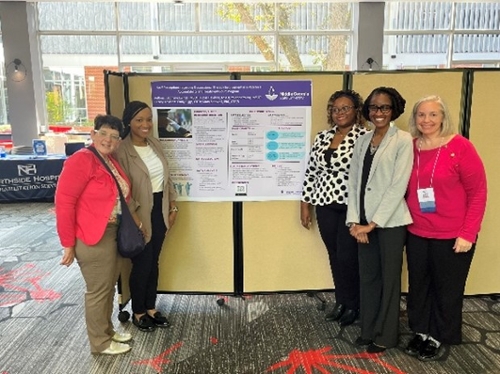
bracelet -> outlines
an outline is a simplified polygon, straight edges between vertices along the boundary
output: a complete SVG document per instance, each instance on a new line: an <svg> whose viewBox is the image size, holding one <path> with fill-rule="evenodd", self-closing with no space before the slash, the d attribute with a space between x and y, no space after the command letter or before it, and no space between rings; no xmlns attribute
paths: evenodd
<svg viewBox="0 0 500 374"><path fill-rule="evenodd" d="M141 220L138 228L141 229L142 229L143 225L142 221Z"/></svg>
<svg viewBox="0 0 500 374"><path fill-rule="evenodd" d="M178 212L179 210L177 206L172 206L174 207L171 207L169 211L170 213L174 212Z"/></svg>

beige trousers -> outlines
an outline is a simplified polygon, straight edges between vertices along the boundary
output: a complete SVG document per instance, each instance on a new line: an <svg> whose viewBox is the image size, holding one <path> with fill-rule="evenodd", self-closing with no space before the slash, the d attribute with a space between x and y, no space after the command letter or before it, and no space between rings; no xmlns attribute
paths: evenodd
<svg viewBox="0 0 500 374"><path fill-rule="evenodd" d="M103 237L95 246L88 246L78 239L75 248L77 261L86 284L85 303L85 314L87 331L91 350L92 353L99 353L106 349L110 346L112 338L115 332L111 319L112 315L115 290L123 258L118 254L116 244L117 224L108 224Z"/></svg>

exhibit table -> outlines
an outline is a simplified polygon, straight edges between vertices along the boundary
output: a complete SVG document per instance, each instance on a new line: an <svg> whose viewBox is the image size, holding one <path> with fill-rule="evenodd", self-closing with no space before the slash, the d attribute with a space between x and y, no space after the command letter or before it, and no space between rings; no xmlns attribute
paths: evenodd
<svg viewBox="0 0 500 374"><path fill-rule="evenodd" d="M51 155L45 156L23 155L8 155L7 158L0 159L0 202L24 201L35 200L50 200L54 198L56 185L66 157L65 155Z"/></svg>

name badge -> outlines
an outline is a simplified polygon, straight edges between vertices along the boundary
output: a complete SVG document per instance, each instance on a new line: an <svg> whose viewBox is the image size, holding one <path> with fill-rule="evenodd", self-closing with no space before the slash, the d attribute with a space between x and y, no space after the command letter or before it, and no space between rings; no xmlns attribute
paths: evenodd
<svg viewBox="0 0 500 374"><path fill-rule="evenodd" d="M436 212L436 208L434 192L433 188L427 188L423 189L418 189L417 191L419 204L420 206L421 212L426 213L431 213Z"/></svg>

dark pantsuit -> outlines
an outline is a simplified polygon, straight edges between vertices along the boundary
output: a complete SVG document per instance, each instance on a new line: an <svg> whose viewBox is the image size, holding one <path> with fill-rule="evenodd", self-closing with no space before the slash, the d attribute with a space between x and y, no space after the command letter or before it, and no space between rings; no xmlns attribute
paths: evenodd
<svg viewBox="0 0 500 374"><path fill-rule="evenodd" d="M159 268L159 258L167 229L164 220L162 210L162 193L154 193L154 203L151 215L152 229L152 235L143 252L131 260L133 264L130 276L130 288L133 312L136 314L143 314L148 310L155 309L157 292Z"/></svg>
<svg viewBox="0 0 500 374"><path fill-rule="evenodd" d="M462 313L463 297L466 281L475 249L475 243L469 252L461 253L455 253L453 249L455 239L444 240L423 238L409 233L406 250L407 254L409 277L408 310L409 325L414 332L428 334L440 342L448 344L461 344Z"/></svg>
<svg viewBox="0 0 500 374"><path fill-rule="evenodd" d="M358 244L359 254L360 280L361 290L361 307L360 311L361 327L361 338L373 340L375 344L389 348L396 346L398 342L402 262L403 252L406 236L406 226L391 228L378 228L369 233L369 244Z"/></svg>
<svg viewBox="0 0 500 374"><path fill-rule="evenodd" d="M317 206L316 211L317 221L320 233L328 252L331 270L335 285L336 302L346 305L346 308L355 310L359 309L359 272L357 242L349 233L349 229L346 225L346 207L335 205L329 205L325 206Z"/></svg>
<svg viewBox="0 0 500 374"><path fill-rule="evenodd" d="M75 248L76 258L86 284L85 303L85 314L87 331L92 354L101 352L109 347L115 332L111 321L115 289L118 279L121 265L122 257L118 254L116 244L117 224L109 224L101 240L95 246L88 246L78 239Z"/></svg>

